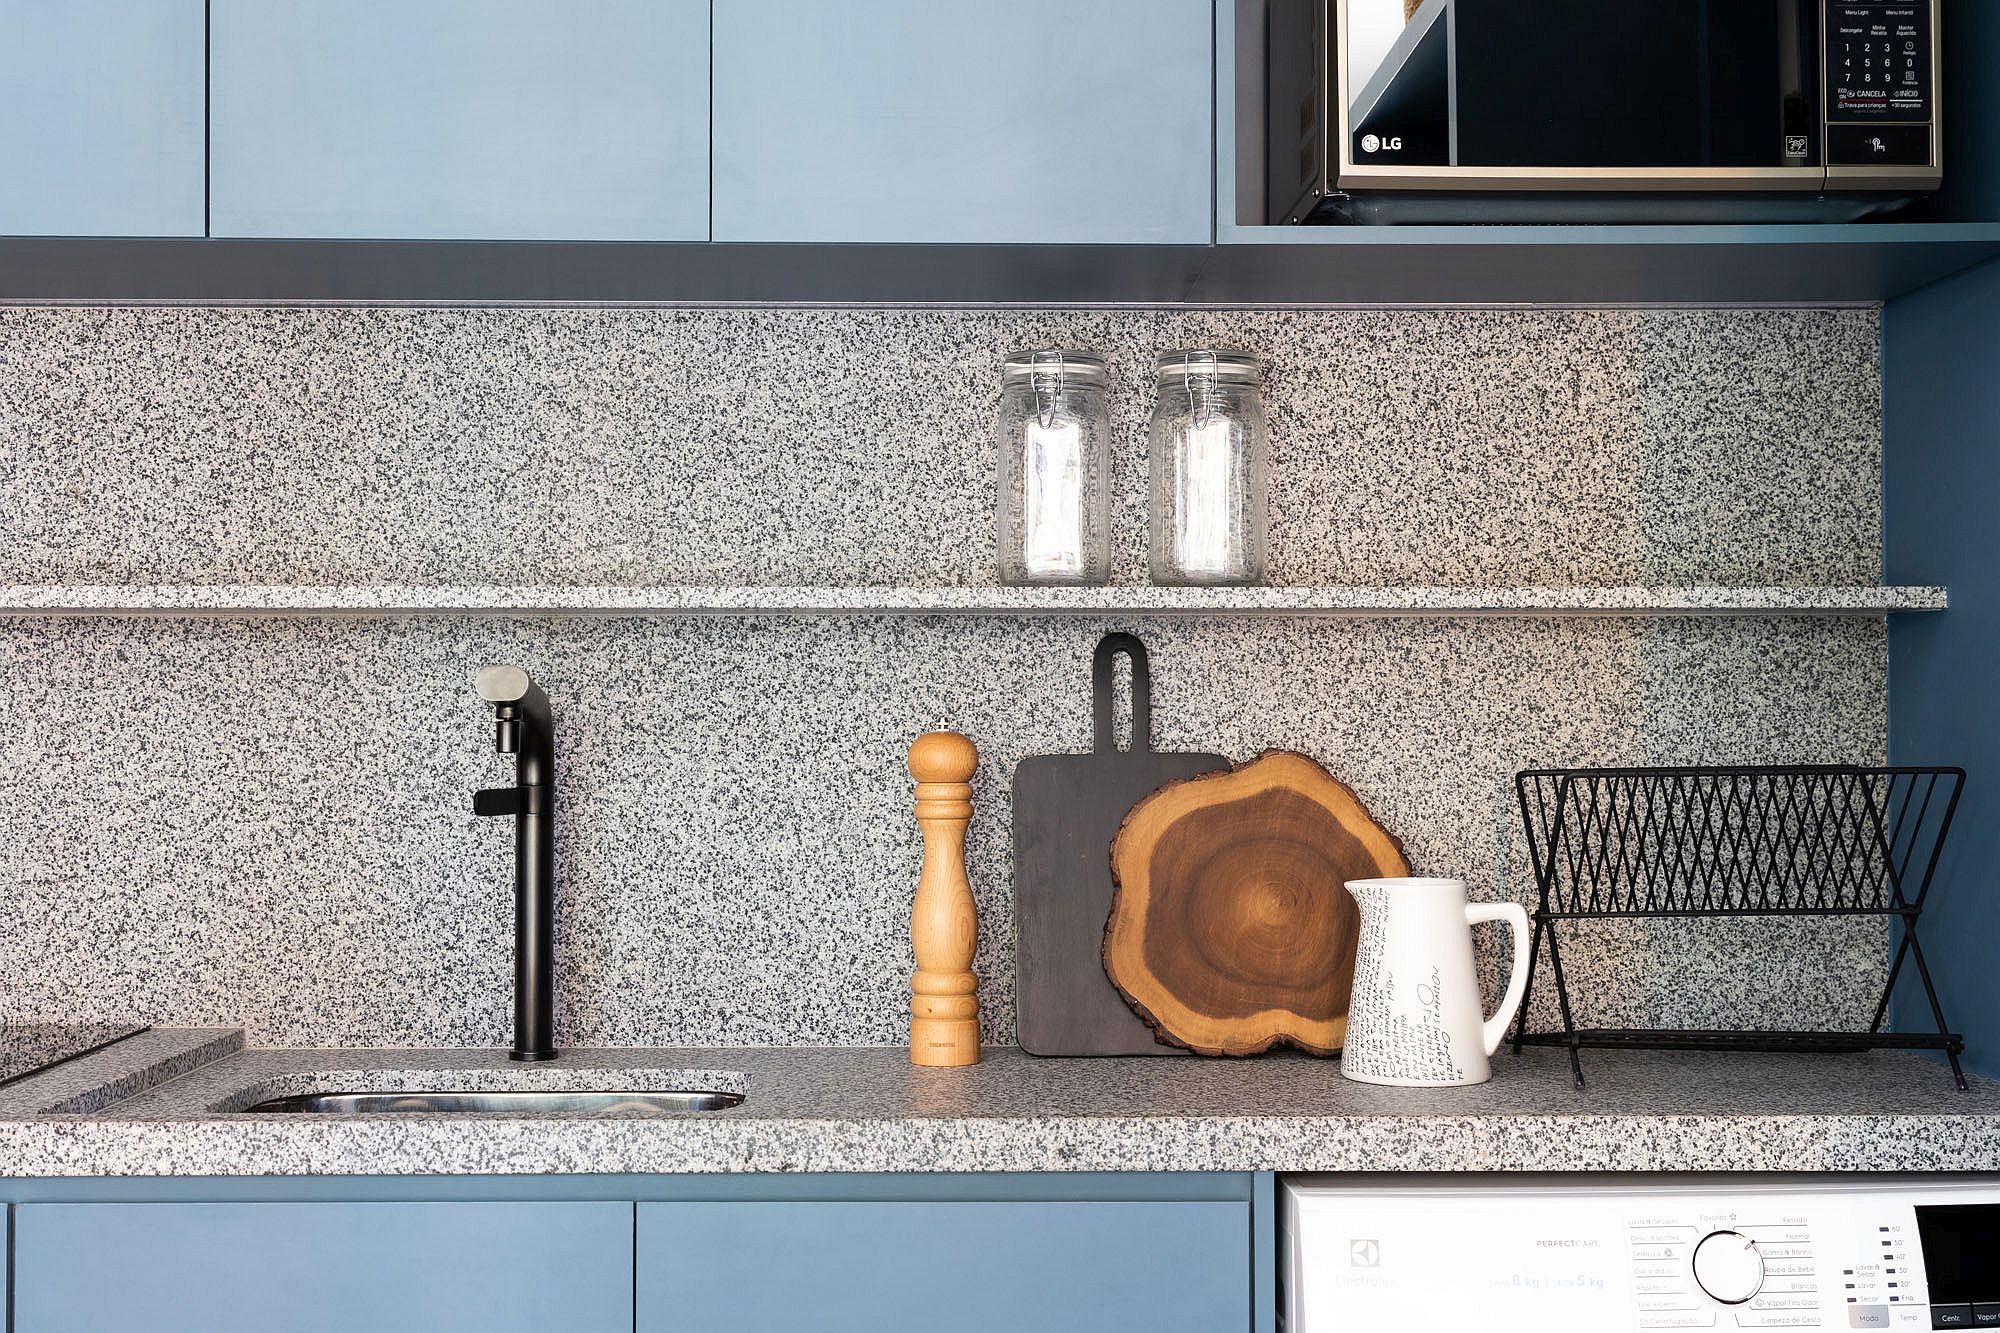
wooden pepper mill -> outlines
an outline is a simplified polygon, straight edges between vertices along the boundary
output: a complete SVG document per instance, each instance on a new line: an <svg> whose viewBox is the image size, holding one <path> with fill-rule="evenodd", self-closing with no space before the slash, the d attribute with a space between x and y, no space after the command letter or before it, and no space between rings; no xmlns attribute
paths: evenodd
<svg viewBox="0 0 2000 1333"><path fill-rule="evenodd" d="M977 917L965 866L965 836L972 812L970 780L979 763L976 748L968 738L953 732L931 732L917 738L908 751L908 768L915 781L915 814L924 836L924 858L911 919L916 971L913 976L910 1045L912 1064L943 1067L972 1065L979 1061L977 977L970 969L977 940Z"/></svg>

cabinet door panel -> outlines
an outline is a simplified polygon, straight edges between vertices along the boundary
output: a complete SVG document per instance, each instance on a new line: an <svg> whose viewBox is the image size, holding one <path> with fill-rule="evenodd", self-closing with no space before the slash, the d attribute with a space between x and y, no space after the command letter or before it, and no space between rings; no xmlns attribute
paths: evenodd
<svg viewBox="0 0 2000 1333"><path fill-rule="evenodd" d="M0 221L0 233L15 235L201 236L204 228L204 0L8 0L0 5Z"/></svg>
<svg viewBox="0 0 2000 1333"><path fill-rule="evenodd" d="M1212 8L1210 0L794 0L729 0L715 10L714 235L720 241L1035 242L1207 242L1212 230Z"/></svg>
<svg viewBox="0 0 2000 1333"><path fill-rule="evenodd" d="M708 0L212 0L211 217L217 236L438 239L705 240L708 218Z"/></svg>
<svg viewBox="0 0 2000 1333"><path fill-rule="evenodd" d="M1249 1205L1229 1202L843 1203L701 1203L639 1204L637 1333L666 1333L695 1328L813 1329L814 1333L879 1333L886 1329L950 1328L956 1333L1101 1333L1108 1329L1144 1329L1151 1333L1218 1333L1250 1327Z"/></svg>
<svg viewBox="0 0 2000 1333"><path fill-rule="evenodd" d="M166 1333L264 1333L285 1329L365 1329L377 1333L518 1333L562 1328L567 1333L628 1333L631 1326L632 1206L628 1203L441 1203L204 1203L24 1204L16 1209L14 1333L98 1333L110 1329L143 1329Z"/></svg>

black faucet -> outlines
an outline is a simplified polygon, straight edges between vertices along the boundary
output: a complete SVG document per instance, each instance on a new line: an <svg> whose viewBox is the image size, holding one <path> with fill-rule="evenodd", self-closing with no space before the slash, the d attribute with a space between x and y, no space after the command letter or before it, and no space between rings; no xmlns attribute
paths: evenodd
<svg viewBox="0 0 2000 1333"><path fill-rule="evenodd" d="M516 823L516 921L514 1041L509 1058L518 1061L544 1061L557 1057L553 1034L554 945L553 820L553 738L548 698L521 667L489 664L478 671L475 686L480 697L494 706L496 753L517 755L517 786L476 792L473 810L480 816L514 815Z"/></svg>

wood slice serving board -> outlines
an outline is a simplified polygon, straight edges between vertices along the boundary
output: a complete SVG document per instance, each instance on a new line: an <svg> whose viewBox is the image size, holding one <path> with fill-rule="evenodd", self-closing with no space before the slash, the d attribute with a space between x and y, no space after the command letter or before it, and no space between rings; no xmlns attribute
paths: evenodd
<svg viewBox="0 0 2000 1333"><path fill-rule="evenodd" d="M1250 1055L1286 1042L1322 1056L1336 1054L1344 1042L1359 920L1345 880L1409 875L1400 843L1377 824L1347 787L1303 754L1272 750L1233 771L1174 782L1140 803L1125 820L1113 846L1114 903L1103 941L1104 971L1142 1017L1164 1037L1207 1055Z"/></svg>
<svg viewBox="0 0 2000 1333"><path fill-rule="evenodd" d="M1150 749L1150 671L1145 647L1134 635L1113 633L1098 644L1093 663L1094 751L1088 754L1029 757L1020 762L1013 781L1015 904L1017 932L1017 1039L1024 1050L1040 1056L1181 1055L1182 1048L1163 1044L1112 987L1102 967L1101 948L1113 890L1108 849L1120 824L1135 803L1168 782L1229 768L1229 759L1216 754L1156 752ZM1112 743L1112 666L1121 651L1131 658L1133 748L1119 752Z"/></svg>

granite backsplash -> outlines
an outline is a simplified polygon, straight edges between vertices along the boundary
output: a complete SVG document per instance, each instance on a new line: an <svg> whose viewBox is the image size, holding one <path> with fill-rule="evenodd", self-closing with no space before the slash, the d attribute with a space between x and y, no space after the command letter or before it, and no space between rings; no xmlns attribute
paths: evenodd
<svg viewBox="0 0 2000 1333"><path fill-rule="evenodd" d="M1137 629L1154 648L1156 744L1248 756L1272 744L1308 750L1355 786L1425 873L1464 875L1489 897L1526 891L1505 781L1517 767L1550 763L1879 759L1884 749L1884 627L1868 619L857 618L22 618L0 621L0 875L15 903L0 942L0 1019L105 1016L187 1025L244 1024L261 1044L500 1045L507 1037L511 892L507 829L470 816L470 791L505 779L469 678L481 661L520 661L546 683L560 719L561 1040L599 1045L894 1044L905 1027L908 910L917 846L901 749L928 726L963 729L983 747L971 841L987 1038L1012 1035L1007 779L1022 755L1087 747L1089 649L1106 628ZM1264 352L1273 448L1272 578L1281 583L1873 584L1880 572L1877 323L1873 311L535 310L68 308L0 310L0 583L990 583L991 415L999 354L1017 345L1085 345L1113 358L1118 579L1143 579L1144 430L1153 352L1208 340ZM1623 930L1564 953L1590 1019L1865 1023L1885 961L1875 925L1744 932Z"/></svg>

